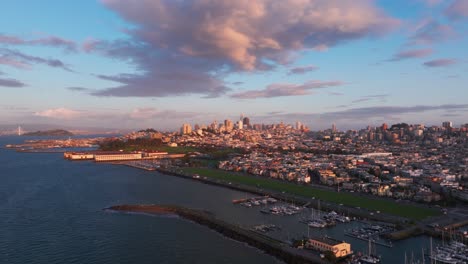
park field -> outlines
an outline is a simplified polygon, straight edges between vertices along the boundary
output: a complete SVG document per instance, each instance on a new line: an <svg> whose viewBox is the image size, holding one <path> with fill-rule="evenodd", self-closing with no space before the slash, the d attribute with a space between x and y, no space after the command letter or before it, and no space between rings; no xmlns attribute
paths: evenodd
<svg viewBox="0 0 468 264"><path fill-rule="evenodd" d="M422 207L414 205L402 204L393 201L378 199L374 199L350 193L338 192L327 190L314 188L310 186L300 185L292 183L284 182L272 179L225 171L217 169L207 168L184 168L185 173L197 174L211 178L244 185L257 187L278 192L283 192L294 195L310 198L314 197L321 200L354 207L358 207L402 217L414 220L421 220L425 218L439 214L437 210Z"/></svg>

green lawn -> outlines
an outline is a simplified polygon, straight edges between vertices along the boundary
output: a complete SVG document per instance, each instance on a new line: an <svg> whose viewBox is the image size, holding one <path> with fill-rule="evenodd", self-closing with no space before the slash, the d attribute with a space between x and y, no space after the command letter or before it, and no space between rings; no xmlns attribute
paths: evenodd
<svg viewBox="0 0 468 264"><path fill-rule="evenodd" d="M170 146L162 146L157 148L159 149L157 150L170 153L181 153L186 154L192 152L198 152L201 150L199 149L194 147L186 146L168 147Z"/></svg>
<svg viewBox="0 0 468 264"><path fill-rule="evenodd" d="M348 193L340 193L332 191L313 188L313 187L294 184L286 182L281 182L276 180L229 172L217 169L203 168L184 168L184 171L193 174L197 174L215 179L252 186L258 186L262 188L280 192L285 192L291 194L309 198L315 197L315 198L349 206L359 207L390 214L416 220L420 220L430 216L437 215L439 211L412 205L401 204L391 201L381 200L377 200Z"/></svg>

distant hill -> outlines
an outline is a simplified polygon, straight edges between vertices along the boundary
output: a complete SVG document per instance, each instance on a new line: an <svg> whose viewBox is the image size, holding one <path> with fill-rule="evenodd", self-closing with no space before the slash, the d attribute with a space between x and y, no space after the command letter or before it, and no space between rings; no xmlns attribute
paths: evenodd
<svg viewBox="0 0 468 264"><path fill-rule="evenodd" d="M24 133L23 136L73 136L74 134L66 130L58 129L54 129L56 130L52 130L40 131Z"/></svg>

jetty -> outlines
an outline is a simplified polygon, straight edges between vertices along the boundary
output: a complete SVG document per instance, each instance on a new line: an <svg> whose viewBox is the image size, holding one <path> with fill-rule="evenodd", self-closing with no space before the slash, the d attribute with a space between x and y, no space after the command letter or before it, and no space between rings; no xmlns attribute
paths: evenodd
<svg viewBox="0 0 468 264"><path fill-rule="evenodd" d="M170 214L176 215L212 229L222 234L227 237L246 243L282 260L288 263L313 263L326 264L327 262L316 255L310 252L292 247L284 242L265 235L257 231L246 229L240 226L229 223L217 218L215 215L207 211L197 210L171 205L154 205L118 205L103 209L105 210L123 212L133 212L151 214L161 214L165 215Z"/></svg>

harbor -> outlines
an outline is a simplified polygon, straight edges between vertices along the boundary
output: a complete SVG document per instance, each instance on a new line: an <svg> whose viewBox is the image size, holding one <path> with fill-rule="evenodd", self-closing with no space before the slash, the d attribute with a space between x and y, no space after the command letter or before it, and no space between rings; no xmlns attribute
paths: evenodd
<svg viewBox="0 0 468 264"><path fill-rule="evenodd" d="M214 230L226 236L239 241L244 242L278 258L288 263L327 263L318 256L309 252L291 247L281 241L262 235L256 230L250 230L228 223L217 218L212 214L201 211L177 206L157 205L117 205L103 209L107 211L126 212L132 212L154 214L174 214L202 225ZM270 227L263 226L257 229L265 230Z"/></svg>
<svg viewBox="0 0 468 264"><path fill-rule="evenodd" d="M311 228L307 225L299 224L301 218L310 218L312 206L318 216L318 204L316 200L299 202L286 194L279 193L270 195L255 188L247 192L238 185L215 180L202 175L186 174L179 173L176 177L170 177L164 159L153 160L129 161L116 162L122 166L108 166L104 163L96 164L91 161L76 162L72 163L67 162L63 163L71 173L71 178L64 177L72 183L78 181L73 187L80 186L78 182L99 180L104 177L109 178L103 182L107 184L116 180L125 184L126 188L118 187L115 192L116 197L120 197L125 189L130 187L125 183L139 184L140 188L131 191L132 196L125 198L139 202L145 195L150 197L143 200L149 203L156 201L163 201L194 208L206 208L215 213L222 219L248 230L262 234L289 245L292 239L302 237L313 237L326 235L332 238L350 243L355 256L365 255L367 251L367 241L343 235L345 231L363 226L367 224L356 220L347 210L335 211L339 215L350 218L350 222L342 223L336 220L336 225L325 228ZM394 243L394 248L380 247L377 253L382 256L381 263L403 263L405 251L421 252L421 247L428 248L428 237L414 237ZM293 203L302 207L308 205L304 210L294 215L280 215L266 214L259 212L264 208ZM28 155L24 157L30 158L54 160L52 165L56 166L56 155ZM328 204L321 203L320 216L334 215ZM261 206L255 205L248 207L240 205L241 202L248 202L252 198L260 202ZM178 188L182 192L190 194L186 197L166 190L171 188ZM263 205L261 201L267 197L277 200L275 204ZM320 253L311 249L307 249L310 253L320 258ZM273 225L279 228L263 228L262 225ZM74 167L81 168L76 173L72 173ZM106 190L111 186L99 186ZM104 203L107 204L112 203L115 198ZM257 225L257 232L251 229ZM139 170L133 170L129 167L139 168ZM19 155L12 151L10 155ZM152 166L139 166L143 164ZM216 187L222 186L230 189ZM239 203L233 202L239 199ZM441 241L435 240L435 244ZM126 175L125 180L121 179ZM157 170L152 171L152 167ZM172 171L177 172L177 168Z"/></svg>
<svg viewBox="0 0 468 264"><path fill-rule="evenodd" d="M381 237L395 230L395 228L391 226L385 225L371 224L367 224L362 227L349 230L345 231L345 235L351 237L365 241L372 241L374 244L390 248L392 248L393 244L391 240L383 239Z"/></svg>
<svg viewBox="0 0 468 264"><path fill-rule="evenodd" d="M429 258L437 263L456 264L464 264L468 263L468 246L465 244L455 240L452 240L446 243L444 241L442 244L435 246L435 250L431 247L428 251Z"/></svg>

